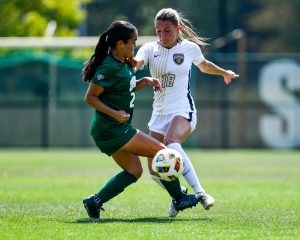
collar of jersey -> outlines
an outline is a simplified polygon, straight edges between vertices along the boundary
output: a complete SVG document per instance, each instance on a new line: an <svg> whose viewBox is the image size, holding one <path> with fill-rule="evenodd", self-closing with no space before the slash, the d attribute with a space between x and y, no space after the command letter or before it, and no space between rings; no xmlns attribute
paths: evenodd
<svg viewBox="0 0 300 240"><path fill-rule="evenodd" d="M111 52L109 52L109 54L113 59L119 63L124 65L125 63L126 65L126 60L124 63L119 60L113 56Z"/></svg>

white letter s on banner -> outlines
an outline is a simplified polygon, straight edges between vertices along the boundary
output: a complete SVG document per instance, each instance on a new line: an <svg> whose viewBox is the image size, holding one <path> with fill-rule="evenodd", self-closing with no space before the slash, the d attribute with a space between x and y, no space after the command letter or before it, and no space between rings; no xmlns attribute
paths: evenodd
<svg viewBox="0 0 300 240"><path fill-rule="evenodd" d="M259 76L259 93L262 99L262 101L268 105L274 113L273 115L267 114L261 117L259 124L261 137L263 141L267 146L277 148L294 148L300 145L300 100L292 93L300 90L300 66L296 61L290 60L278 60L270 63L263 67Z"/></svg>

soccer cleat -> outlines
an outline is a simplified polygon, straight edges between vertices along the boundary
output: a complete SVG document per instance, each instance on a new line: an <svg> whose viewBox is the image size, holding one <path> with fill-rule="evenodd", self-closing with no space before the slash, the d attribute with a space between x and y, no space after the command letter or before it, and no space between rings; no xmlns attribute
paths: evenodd
<svg viewBox="0 0 300 240"><path fill-rule="evenodd" d="M174 203L173 205L173 200L170 205L168 215L169 213L169 217L175 217L178 213L178 212L175 208ZM188 189L182 186L181 185L181 189L184 194L187 194L188 190Z"/></svg>
<svg viewBox="0 0 300 240"><path fill-rule="evenodd" d="M215 201L213 197L208 194L204 192L200 192L196 194L200 199L200 201L202 205L205 210L209 210L210 208L214 206Z"/></svg>
<svg viewBox="0 0 300 240"><path fill-rule="evenodd" d="M177 201L173 199L172 202L176 211L182 211L188 208L193 208L191 207L198 205L196 204L200 201L200 197L196 195L190 195L183 193L181 199Z"/></svg>
<svg viewBox="0 0 300 240"><path fill-rule="evenodd" d="M91 218L95 218L96 219L100 218L100 210L104 211L103 207L102 209L101 199L100 199L95 195L91 195L83 200L83 204L87 212L89 217Z"/></svg>

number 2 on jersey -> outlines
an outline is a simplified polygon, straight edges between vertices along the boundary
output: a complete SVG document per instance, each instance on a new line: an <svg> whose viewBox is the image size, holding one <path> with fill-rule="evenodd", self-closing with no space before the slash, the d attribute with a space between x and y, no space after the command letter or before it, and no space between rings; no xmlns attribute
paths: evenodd
<svg viewBox="0 0 300 240"><path fill-rule="evenodd" d="M131 98L130 104L130 108L133 108L134 106L135 96L135 92L131 92L132 100Z"/></svg>

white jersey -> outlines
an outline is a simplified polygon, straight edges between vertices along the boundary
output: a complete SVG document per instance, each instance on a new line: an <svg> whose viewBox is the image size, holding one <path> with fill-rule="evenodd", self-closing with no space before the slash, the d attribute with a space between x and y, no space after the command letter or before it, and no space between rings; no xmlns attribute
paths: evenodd
<svg viewBox="0 0 300 240"><path fill-rule="evenodd" d="M143 60L145 65L149 67L151 76L160 80L163 89L162 93L158 91L154 93L153 114L162 115L179 112L196 112L194 101L191 95L190 88L191 72L192 64L197 65L203 61L204 57L199 46L191 41L183 40L170 49L165 48L158 42L152 42L144 44L138 51L136 57L137 60Z"/></svg>

